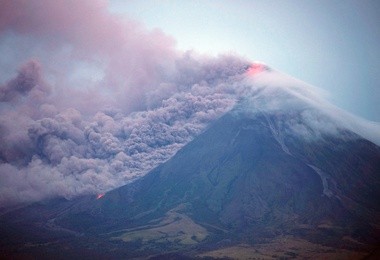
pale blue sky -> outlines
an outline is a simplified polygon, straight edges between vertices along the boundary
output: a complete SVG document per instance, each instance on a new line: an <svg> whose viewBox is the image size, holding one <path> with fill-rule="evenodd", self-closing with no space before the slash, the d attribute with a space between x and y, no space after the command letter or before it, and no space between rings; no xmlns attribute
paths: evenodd
<svg viewBox="0 0 380 260"><path fill-rule="evenodd" d="M246 1L242 0L226 1L219 0L187 1L153 0L110 0L110 11L124 14L143 23L149 28L159 28L176 39L178 48L184 50L193 49L199 52L213 54L233 52L253 60L260 60L275 68L323 89L331 93L330 100L337 105L353 113L371 120L380 121L380 83L380 1L374 0L274 0Z"/></svg>

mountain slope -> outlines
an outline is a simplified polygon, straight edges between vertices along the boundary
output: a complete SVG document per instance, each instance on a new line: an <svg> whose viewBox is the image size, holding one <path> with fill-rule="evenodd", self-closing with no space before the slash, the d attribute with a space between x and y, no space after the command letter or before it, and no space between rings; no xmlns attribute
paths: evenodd
<svg viewBox="0 0 380 260"><path fill-rule="evenodd" d="M269 89L270 96L267 89L259 87L233 109L211 125L207 130L188 144L169 160L135 182L111 191L98 199L93 196L82 197L72 201L58 200L38 203L3 214L0 219L3 225L13 226L22 224L27 232L40 234L41 241L49 241L45 232L66 238L64 244L80 243L79 248L88 248L89 243L103 243L106 251L120 252L129 251L133 256L170 251L186 252L192 256L206 250L242 243L254 244L271 241L282 236L291 236L332 247L368 250L368 245L373 245L380 242L380 147L341 125L335 124L333 117L285 89ZM311 115L319 120L317 127L314 120L304 120ZM11 237L12 232L3 228L2 232ZM278 102L286 103L286 107L278 106Z"/></svg>
<svg viewBox="0 0 380 260"><path fill-rule="evenodd" d="M136 183L109 192L99 201L100 205L99 216L107 218L111 216L130 219L140 215L144 219L153 219L182 204L187 205L183 211L190 213L195 221L219 225L223 229L244 231L253 228L263 228L274 233L296 227L300 224L318 225L327 223L344 227L352 225L358 221L377 224L380 208L377 201L379 193L380 152L378 147L367 141L355 138L354 134L344 143L332 137L327 137L316 143L298 143L294 139L288 147L296 147L290 151L283 148L273 136L265 117L246 118L232 113L222 118L203 134L188 145L167 162Z"/></svg>

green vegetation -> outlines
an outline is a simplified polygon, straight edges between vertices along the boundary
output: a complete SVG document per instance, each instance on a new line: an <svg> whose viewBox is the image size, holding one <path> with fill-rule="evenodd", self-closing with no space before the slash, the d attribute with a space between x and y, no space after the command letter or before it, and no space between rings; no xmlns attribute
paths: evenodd
<svg viewBox="0 0 380 260"><path fill-rule="evenodd" d="M221 248L219 249L213 250L199 254L199 257L225 258L240 259L343 259L363 259L368 253L359 251L340 249L325 246L308 242L308 241L291 236L279 236L268 243L264 243L253 245L241 244L234 246Z"/></svg>
<svg viewBox="0 0 380 260"><path fill-rule="evenodd" d="M144 244L149 243L169 243L175 245L194 245L204 240L209 234L205 228L195 223L192 219L185 215L177 212L174 210L170 210L158 224L139 227L138 229L132 229L113 239L120 239L126 242L140 241Z"/></svg>

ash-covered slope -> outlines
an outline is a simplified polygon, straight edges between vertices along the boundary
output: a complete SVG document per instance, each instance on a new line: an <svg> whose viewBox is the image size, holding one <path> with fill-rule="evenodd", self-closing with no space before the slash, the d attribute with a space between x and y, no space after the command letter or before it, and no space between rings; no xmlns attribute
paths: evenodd
<svg viewBox="0 0 380 260"><path fill-rule="evenodd" d="M303 141L293 137L280 141L275 129L270 121L275 119L268 116L257 116L253 118L236 113L229 113L218 121L209 129L179 152L169 161L156 169L138 182L115 190L106 194L100 201L102 207L101 216L118 215L132 218L138 214L144 213L145 217L167 212L183 203L187 204L188 210L196 220L207 223L208 215L210 220L228 228L243 230L251 226L273 227L278 231L279 226L295 226L300 223L309 224L337 223L339 225L357 218L376 224L379 219L380 207L378 203L379 194L380 148L350 132L344 132L345 140L330 136L323 136L317 141ZM118 200L114 209L114 200Z"/></svg>
<svg viewBox="0 0 380 260"><path fill-rule="evenodd" d="M334 236L338 238L348 235L360 240L373 239L368 235L375 231L380 219L380 200L380 148L372 143L347 130L341 132L341 137L326 135L321 136L316 140L304 140L295 135L280 136L284 129L276 128L276 116L263 114L254 116L235 110L222 117L205 132L177 153L173 158L138 181L110 192L100 199L93 202L95 206L83 210L76 218L71 215L63 216L61 222L74 229L88 225L88 231L94 232L138 226L164 216L170 211L177 208L197 223L207 226L214 226L226 231L228 235L239 239L278 235L300 229L306 232L322 226L326 229L331 229ZM106 220L91 226L92 218ZM83 213L91 217L80 219Z"/></svg>
<svg viewBox="0 0 380 260"><path fill-rule="evenodd" d="M106 249L126 247L139 254L169 250L200 250L205 247L215 246L222 241L230 243L253 243L265 241L281 235L292 235L316 242L340 247L357 248L380 242L380 147L353 131L363 125L320 99L310 94L312 89L264 67L259 72L255 71L246 81L246 94L234 109L209 126L207 130L188 144L168 161L137 181L109 192L99 199L91 196L72 201L56 201L36 204L3 215L0 220L8 225L27 223L29 233L32 227L42 230L82 236L84 242L84 237L95 237L108 243Z"/></svg>

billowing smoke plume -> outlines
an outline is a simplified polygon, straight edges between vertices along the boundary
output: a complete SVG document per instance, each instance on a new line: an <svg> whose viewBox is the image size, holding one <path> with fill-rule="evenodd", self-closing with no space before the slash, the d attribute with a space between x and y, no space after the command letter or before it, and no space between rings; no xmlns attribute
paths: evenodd
<svg viewBox="0 0 380 260"><path fill-rule="evenodd" d="M0 13L0 50L9 50L1 54L6 58L0 65L9 75L0 88L0 207L20 202L29 202L56 196L70 198L78 195L101 193L124 184L146 173L154 167L168 159L179 149L202 131L211 122L232 108L240 91L245 89L234 85L247 68L248 63L240 58L229 56L214 58L199 56L190 52L182 53L174 49L174 40L158 30L148 31L136 22L110 14L105 1L40 1L1 1ZM12 77L10 71L17 71Z"/></svg>
<svg viewBox="0 0 380 260"><path fill-rule="evenodd" d="M22 66L19 71L17 77L11 80L6 84L4 86L0 86L0 102L12 101L22 97L28 94L34 87L38 86L41 81L40 74L40 65L34 61L30 61Z"/></svg>
<svg viewBox="0 0 380 260"><path fill-rule="evenodd" d="M37 100L31 90L17 101L2 101L1 127L0 172L0 200L2 204L20 201L37 200L51 196L64 196L69 198L79 194L99 193L121 185L146 173L154 167L168 159L179 149L197 135L211 122L230 109L235 104L238 88L234 83L244 70L246 64L238 59L226 57L217 59L203 60L200 64L187 55L178 59L177 76L172 82L162 83L146 94L150 109L131 112L122 110L123 106L101 109L93 115L84 116L77 108L60 109L54 106L54 102L50 102L50 93L41 91L43 95ZM36 74L36 80L41 78L41 74ZM15 81L21 76L17 75L11 82ZM33 62L28 64L37 65Z"/></svg>

